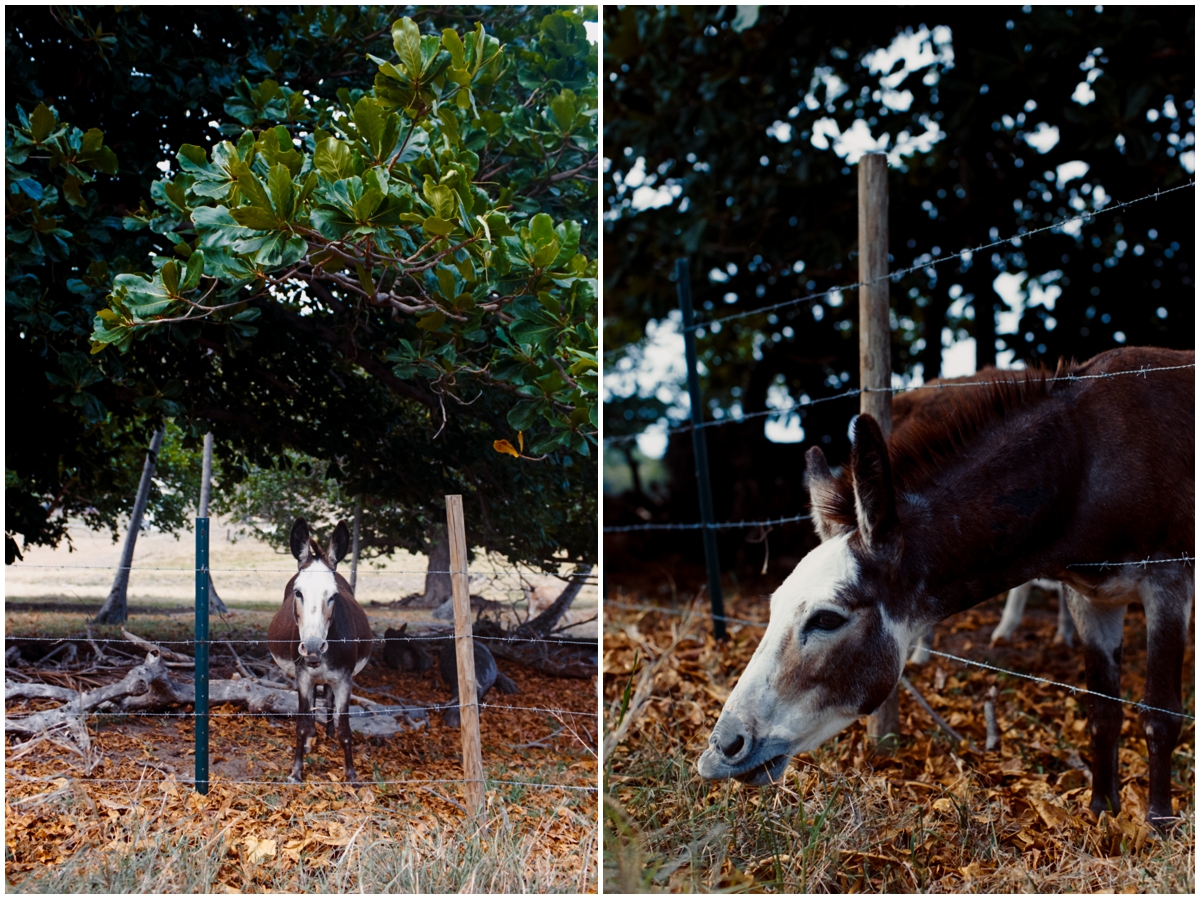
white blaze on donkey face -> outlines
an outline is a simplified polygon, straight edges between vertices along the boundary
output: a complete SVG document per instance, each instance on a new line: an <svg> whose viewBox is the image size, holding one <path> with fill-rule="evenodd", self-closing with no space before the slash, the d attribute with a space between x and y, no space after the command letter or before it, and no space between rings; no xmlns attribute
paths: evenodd
<svg viewBox="0 0 1200 899"><path fill-rule="evenodd" d="M830 538L805 557L772 597L770 619L765 635L724 708L697 769L707 779L734 777L757 786L778 779L794 754L815 748L884 699L896 683L902 664L901 646L908 647L877 603L864 598L860 582L860 568L849 545L850 537L845 535Z"/></svg>
<svg viewBox="0 0 1200 899"><path fill-rule="evenodd" d="M298 573L294 585L295 614L300 638L298 653L311 669L320 666L322 656L328 649L327 637L337 589L334 574L321 559L315 559Z"/></svg>

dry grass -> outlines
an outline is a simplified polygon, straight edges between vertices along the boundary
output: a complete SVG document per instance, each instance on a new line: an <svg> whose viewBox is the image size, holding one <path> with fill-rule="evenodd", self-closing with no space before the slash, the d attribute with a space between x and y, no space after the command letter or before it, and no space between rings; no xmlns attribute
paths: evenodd
<svg viewBox="0 0 1200 899"><path fill-rule="evenodd" d="M1175 755L1174 799L1185 820L1168 839L1159 839L1142 821L1146 783L1145 744L1129 712L1121 752L1124 812L1095 824L1085 818L1088 788L1079 764L1088 754L1080 707L1054 689L1001 678L1004 750L989 755L951 744L903 692L900 712L906 737L895 757L878 757L864 751L864 729L858 723L813 753L797 757L779 785L760 789L729 781L713 784L699 779L694 767L721 706L761 636L761 629L734 626L728 646L716 645L703 618L606 609L605 660L606 733L623 730L621 745L606 745L605 891L940 892L1194 892L1194 728L1189 721ZM946 663L909 669L909 677L950 723L982 746L983 723L979 705L990 676ZM1051 612L1034 613L1007 663L1017 670L1045 672L1057 660L1057 679L1080 683L1081 653L1054 648L1035 660L1027 656L1054 631ZM940 633L938 648L979 658L998 615L998 603L956 618L953 634ZM1126 693L1139 694L1146 659L1140 615L1130 623L1126 639ZM732 615L762 619L766 609L734 599ZM1185 708L1194 710L1193 684L1185 684ZM1190 649L1185 671L1194 666Z"/></svg>
<svg viewBox="0 0 1200 899"><path fill-rule="evenodd" d="M598 881L598 806L595 792L490 784L483 828L466 816L458 783L390 785L386 781L462 779L460 736L434 715L426 728L388 738L355 736L354 753L359 776L374 783L353 791L341 783L341 754L323 732L306 764L306 784L299 789L278 784L290 767L294 730L291 720L220 716L232 710L220 707L211 720L211 793L202 798L181 781L192 775L193 726L187 718L106 715L89 719L91 776L82 774L82 760L48 739L21 754L11 736L6 741L5 790L6 890L23 892L190 893L220 891L355 892L596 892ZM485 776L491 780L588 787L597 784L596 718L490 708L481 719ZM87 613L96 609L111 584L112 570L16 567L6 572L6 637L36 637L41 645L27 644L27 659L39 659L59 636L83 637ZM154 642L193 639L193 573L147 570L192 565L192 543L152 533L140 537L130 595L129 631ZM285 572L243 576L217 572L217 584L232 614L211 620L213 676L231 676L234 659L222 640L262 640L289 574ZM551 678L502 661L499 666L519 682L522 694L488 698L489 702L595 713L595 682ZM422 678L393 671L375 660L355 678L356 691L384 700L390 692L428 703L445 703L449 693L431 673ZM87 688L120 679L122 670L96 669L91 655L61 667L62 656L11 672L74 688ZM404 575L393 569L424 570L424 558L396 559L383 574L360 574L360 596L384 603L421 588L422 574ZM294 561L248 541L224 546L213 538L213 567L294 568ZM119 550L103 537L80 537L76 553L26 557L33 564L113 566ZM496 566L493 578L471 583L473 592L504 600L521 594L514 574ZM428 619L428 612L366 606L374 629ZM577 620L595 615L595 587L582 594L571 613ZM234 645L243 659L269 663L264 646ZM96 638L120 639L120 627L92 627ZM231 781L269 781L265 786Z"/></svg>

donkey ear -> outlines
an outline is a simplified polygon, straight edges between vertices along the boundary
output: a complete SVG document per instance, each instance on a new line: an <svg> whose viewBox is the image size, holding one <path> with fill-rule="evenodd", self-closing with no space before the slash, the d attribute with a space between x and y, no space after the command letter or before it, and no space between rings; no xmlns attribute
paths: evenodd
<svg viewBox="0 0 1200 899"><path fill-rule="evenodd" d="M810 496L812 519L818 534L822 542L847 530L846 526L837 513L841 503L836 484L823 451L818 447L812 447L806 454L805 484Z"/></svg>
<svg viewBox="0 0 1200 899"><path fill-rule="evenodd" d="M302 563L306 561L309 555L309 530L306 521L301 517L295 521L290 536L290 548L294 557Z"/></svg>
<svg viewBox="0 0 1200 899"><path fill-rule="evenodd" d="M332 537L329 549L330 561L335 565L345 557L350 546L351 539L349 530L345 520L341 520L336 527Z"/></svg>
<svg viewBox="0 0 1200 899"><path fill-rule="evenodd" d="M871 546L885 540L897 522L894 490L891 475L887 444L875 419L867 413L856 417L852 426L852 445L851 464L857 517L860 531L867 545Z"/></svg>

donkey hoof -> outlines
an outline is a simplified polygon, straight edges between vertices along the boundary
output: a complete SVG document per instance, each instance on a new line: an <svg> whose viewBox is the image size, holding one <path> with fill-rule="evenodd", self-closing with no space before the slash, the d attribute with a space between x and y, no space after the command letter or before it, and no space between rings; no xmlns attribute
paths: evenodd
<svg viewBox="0 0 1200 899"><path fill-rule="evenodd" d="M1181 818L1172 814L1160 814L1150 811L1146 817L1147 822L1152 825L1152 834L1163 835L1169 835L1181 821Z"/></svg>
<svg viewBox="0 0 1200 899"><path fill-rule="evenodd" d="M291 784L299 784L303 783L303 775L294 771L288 775L285 782Z"/></svg>

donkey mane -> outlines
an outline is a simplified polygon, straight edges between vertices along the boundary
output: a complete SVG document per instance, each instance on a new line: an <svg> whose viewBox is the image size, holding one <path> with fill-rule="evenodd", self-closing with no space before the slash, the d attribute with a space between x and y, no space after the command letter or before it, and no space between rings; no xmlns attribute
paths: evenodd
<svg viewBox="0 0 1200 899"><path fill-rule="evenodd" d="M1027 409L1049 397L1056 385L1053 379L1068 376L1080 368L1074 361L1060 360L1055 370L1040 367L1018 370L984 369L971 376L933 381L929 384L958 384L977 383L983 386L968 388L954 387L918 398L912 393L901 395L894 400L893 417L900 422L888 440L889 460L897 492L914 491L933 482L946 464L1017 412ZM825 520L851 531L858 527L851 470L846 464L837 477L835 489L814 500L814 505Z"/></svg>

